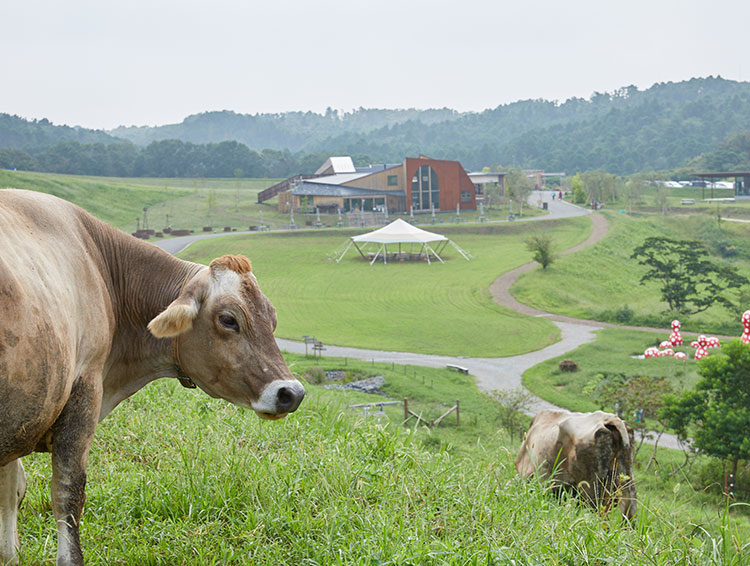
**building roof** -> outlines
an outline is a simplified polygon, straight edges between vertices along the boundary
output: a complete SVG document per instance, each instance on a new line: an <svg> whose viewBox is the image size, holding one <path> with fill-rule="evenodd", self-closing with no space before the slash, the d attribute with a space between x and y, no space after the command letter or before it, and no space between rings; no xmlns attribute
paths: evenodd
<svg viewBox="0 0 750 566"><path fill-rule="evenodd" d="M499 183L503 177L507 176L507 172L471 172L467 174L472 181L472 182L480 184L486 183L495 182Z"/></svg>
<svg viewBox="0 0 750 566"><path fill-rule="evenodd" d="M729 172L706 172L694 173L693 176L704 178L718 178L733 177L750 176L750 171L731 171Z"/></svg>
<svg viewBox="0 0 750 566"><path fill-rule="evenodd" d="M333 171L333 173L353 173L357 171L350 156L332 156L327 159L325 163L318 168L315 174L322 174L329 170Z"/></svg>
<svg viewBox="0 0 750 566"><path fill-rule="evenodd" d="M316 180L311 179L303 182L295 188L291 190L291 194L301 196L323 196L346 197L360 197L369 198L388 195L389 196L406 197L405 191L394 191L371 189L361 188L316 182L311 182Z"/></svg>
<svg viewBox="0 0 750 566"><path fill-rule="evenodd" d="M332 185L340 185L369 175L372 173L366 172L359 173L357 172L352 173L341 173L308 179L304 181L307 182Z"/></svg>

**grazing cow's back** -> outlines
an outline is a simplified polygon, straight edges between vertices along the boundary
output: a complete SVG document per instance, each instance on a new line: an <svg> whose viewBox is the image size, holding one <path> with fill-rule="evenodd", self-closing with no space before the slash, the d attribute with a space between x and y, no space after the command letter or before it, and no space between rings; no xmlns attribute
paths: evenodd
<svg viewBox="0 0 750 566"><path fill-rule="evenodd" d="M592 413L573 413L562 410L543 410L535 416L515 461L516 470L522 477L540 476L549 477L554 473L554 481L559 485L574 487L582 494L585 500L595 505L609 505L619 498L622 513L630 518L636 513L636 493L633 478L633 431L618 416L600 411Z"/></svg>
<svg viewBox="0 0 750 566"><path fill-rule="evenodd" d="M0 426L0 491L0 545L0 561L14 559L16 551L15 509L23 494L7 487L24 475L18 459L32 451L50 451L53 460L52 505L58 525L58 564L82 564L77 525L84 500L86 460L96 424L121 401L157 377L181 377L184 383L194 383L209 394L252 409L262 418L281 418L298 407L305 390L291 375L272 336L277 319L272 305L259 289L248 260L239 256L224 256L207 267L176 259L155 247L113 229L71 204L46 194L0 189Z"/></svg>

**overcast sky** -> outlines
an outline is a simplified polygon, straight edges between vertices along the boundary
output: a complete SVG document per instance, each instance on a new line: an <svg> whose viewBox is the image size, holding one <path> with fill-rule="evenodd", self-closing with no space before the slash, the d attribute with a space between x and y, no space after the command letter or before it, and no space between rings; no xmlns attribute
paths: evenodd
<svg viewBox="0 0 750 566"><path fill-rule="evenodd" d="M560 101L633 84L643 90L655 83L715 75L734 80L750 80L750 1L746 0L520 0L381 0L377 1L299 0L1 0L0 67L0 112L93 128L174 123L193 113L224 109L250 114L296 110L324 111L327 106L343 110L358 108L424 108L447 107L463 111L478 111L529 97Z"/></svg>

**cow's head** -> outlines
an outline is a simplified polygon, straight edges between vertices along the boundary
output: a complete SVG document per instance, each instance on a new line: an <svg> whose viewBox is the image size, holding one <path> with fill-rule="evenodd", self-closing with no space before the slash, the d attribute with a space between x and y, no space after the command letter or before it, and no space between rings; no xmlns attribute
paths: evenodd
<svg viewBox="0 0 750 566"><path fill-rule="evenodd" d="M210 267L201 271L186 282L178 298L148 324L148 328L154 336L161 338L174 338L176 355L183 369L198 386L211 396L225 399L240 406L251 408L262 418L280 418L297 409L305 394L304 388L291 374L272 335L276 327L276 314L273 305L260 290L248 259L242 256L223 256L212 261Z"/></svg>

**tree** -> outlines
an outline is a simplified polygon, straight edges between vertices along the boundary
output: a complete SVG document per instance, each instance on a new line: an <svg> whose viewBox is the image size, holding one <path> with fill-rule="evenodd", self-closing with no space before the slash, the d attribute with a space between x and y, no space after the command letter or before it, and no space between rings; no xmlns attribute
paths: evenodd
<svg viewBox="0 0 750 566"><path fill-rule="evenodd" d="M581 204L585 203L588 197L584 188L584 184L580 174L576 174L572 179L570 185L572 193L573 202L577 204Z"/></svg>
<svg viewBox="0 0 750 566"><path fill-rule="evenodd" d="M636 449L637 456L644 441L650 434L646 427L645 419L656 419L662 427L655 440L652 455L647 466L647 470L656 459L658 443L666 427L665 423L659 420L659 412L663 405L664 395L672 391L672 387L667 378L663 377L643 376L628 376L618 374L604 375L595 390L595 396L603 411L606 407L613 407L618 416L627 420L635 430L640 432L641 438Z"/></svg>
<svg viewBox="0 0 750 566"><path fill-rule="evenodd" d="M506 177L506 189L509 197L519 203L520 207L520 212L522 215L523 206L526 201L534 189L533 181L519 168L510 168Z"/></svg>
<svg viewBox="0 0 750 566"><path fill-rule="evenodd" d="M628 201L628 213L632 214L633 205L639 203L641 199L643 188L645 184L643 178L639 176L632 176L625 184L623 188L624 194Z"/></svg>
<svg viewBox="0 0 750 566"><path fill-rule="evenodd" d="M554 261L555 257L553 250L553 241L550 235L544 234L532 236L526 240L526 248L533 253L533 259L536 261L545 269Z"/></svg>
<svg viewBox="0 0 750 566"><path fill-rule="evenodd" d="M732 461L735 479L739 460L750 459L750 366L750 347L736 339L722 347L722 354L705 358L698 363L698 371L702 378L697 383L694 390L687 391L680 397L668 394L664 400L664 406L660 413L661 418L677 431L681 437L686 438L691 425L695 448L707 455Z"/></svg>
<svg viewBox="0 0 750 566"><path fill-rule="evenodd" d="M651 279L660 283L662 299L668 304L670 310L674 310L686 315L701 312L718 303L730 309L734 308L733 303L722 294L729 289L736 289L748 284L748 279L738 273L735 267L716 265L708 259L708 251L699 241L680 241L662 237L649 237L639 246L634 249L631 257L649 268L639 281L642 285Z"/></svg>
<svg viewBox="0 0 750 566"><path fill-rule="evenodd" d="M492 391L491 396L500 404L500 417L507 429L512 440L516 426L520 421L523 416L528 410L534 398L532 394L523 388L519 387L513 389ZM519 440L523 440L523 435L519 430Z"/></svg>

